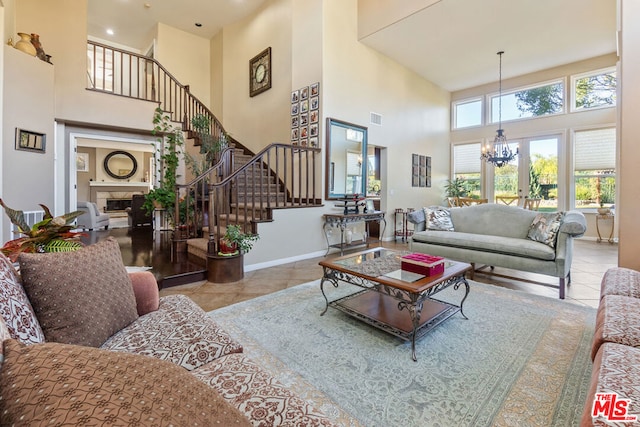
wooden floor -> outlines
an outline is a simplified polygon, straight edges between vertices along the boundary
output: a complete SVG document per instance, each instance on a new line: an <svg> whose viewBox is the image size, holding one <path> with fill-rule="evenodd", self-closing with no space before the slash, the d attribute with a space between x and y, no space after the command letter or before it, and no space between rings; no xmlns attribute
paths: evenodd
<svg viewBox="0 0 640 427"><path fill-rule="evenodd" d="M125 229L91 232L86 243L93 243L112 235L120 245L125 265L134 266L149 266L159 282L162 286L161 295L181 293L188 295L207 311L305 283L322 277L322 269L317 263L325 257L319 257L254 271L246 272L243 279L236 282L221 284L198 280L192 283L178 286L172 286L184 279L185 274L196 274L203 271L203 262L196 258L183 255L177 256L171 252L170 232L154 232L151 228ZM594 241L577 239L574 243L574 255L572 267L572 283L567 288L565 301L597 307L599 299L600 280L606 270L617 265L617 244L598 243ZM554 298L558 297L557 283L557 278L505 269L495 268L494 273L511 276L507 278L493 275L476 273L474 280ZM396 242L384 242L383 246L403 250L408 249L408 243Z"/></svg>

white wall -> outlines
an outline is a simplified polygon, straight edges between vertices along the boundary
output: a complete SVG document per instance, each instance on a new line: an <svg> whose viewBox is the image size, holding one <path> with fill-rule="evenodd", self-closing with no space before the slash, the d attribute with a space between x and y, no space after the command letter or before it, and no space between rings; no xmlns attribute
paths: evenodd
<svg viewBox="0 0 640 427"><path fill-rule="evenodd" d="M210 41L205 39L161 23L157 27L157 37L155 51L155 57L181 84L190 86L190 92L205 105L210 105L211 81Z"/></svg>
<svg viewBox="0 0 640 427"><path fill-rule="evenodd" d="M640 258L638 254L640 247L640 224L637 219L640 211L640 201L638 189L638 183L640 179L640 169L638 165L640 157L640 145L638 141L640 134L640 27L640 2L633 0L618 0L619 25L621 32L621 48L620 71L622 82L619 104L620 113L619 120L620 152L619 185L620 202L616 211L620 226L619 257L619 266L640 270Z"/></svg>
<svg viewBox="0 0 640 427"><path fill-rule="evenodd" d="M11 47L3 45L4 61L2 135L2 198L7 205L15 209L29 211L42 209L37 205L41 203L53 209L54 195L54 127L54 73L51 65ZM23 151L15 149L16 128L45 134L45 152ZM6 230L2 229L3 241L9 240Z"/></svg>

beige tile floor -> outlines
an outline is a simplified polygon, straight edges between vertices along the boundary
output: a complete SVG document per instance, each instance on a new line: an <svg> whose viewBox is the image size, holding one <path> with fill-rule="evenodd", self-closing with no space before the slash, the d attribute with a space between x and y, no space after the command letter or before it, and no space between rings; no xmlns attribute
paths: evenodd
<svg viewBox="0 0 640 427"><path fill-rule="evenodd" d="M322 268L317 264L325 257L321 257L244 273L244 278L237 282L222 284L207 282L201 282L164 289L161 291L161 295L180 294L188 295L206 311L211 310L312 281L322 277ZM618 257L617 244L601 243L577 239L574 243L574 257L572 267L572 283L567 287L566 302L598 307L600 283L602 276L607 269L616 266ZM474 280L554 298L558 298L558 289L540 284L557 285L557 279L547 276L520 272L506 269L496 268L494 273L512 276L523 280L517 280L476 272ZM405 243L384 242L383 247L407 250L409 245Z"/></svg>

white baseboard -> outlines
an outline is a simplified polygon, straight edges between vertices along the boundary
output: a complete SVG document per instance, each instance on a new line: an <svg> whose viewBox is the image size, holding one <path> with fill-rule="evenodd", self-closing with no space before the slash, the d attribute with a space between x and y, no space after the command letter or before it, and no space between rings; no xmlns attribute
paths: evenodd
<svg viewBox="0 0 640 427"><path fill-rule="evenodd" d="M284 258L276 260L253 264L249 265L245 265L244 270L246 272L263 269L266 268L308 259L312 258L316 258L325 255L326 250L299 255L292 257Z"/></svg>

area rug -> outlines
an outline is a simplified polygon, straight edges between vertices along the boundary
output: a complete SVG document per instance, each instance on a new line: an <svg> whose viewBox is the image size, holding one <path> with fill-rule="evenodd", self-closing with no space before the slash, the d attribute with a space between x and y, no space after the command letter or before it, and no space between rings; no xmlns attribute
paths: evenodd
<svg viewBox="0 0 640 427"><path fill-rule="evenodd" d="M595 316L595 309L470 281L471 291L464 305L467 321L458 313L417 341L417 362L412 361L410 344L330 308L324 316L319 316L326 304L316 281L213 311L210 316L243 344L246 353L286 384L321 409L339 424L370 426L578 426L586 397L591 369L589 354ZM325 288L330 300L355 291L353 286L341 283L337 289L327 283ZM439 294L444 300L459 301L463 291L450 288Z"/></svg>

